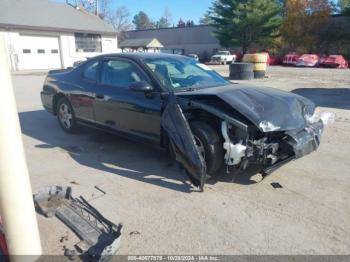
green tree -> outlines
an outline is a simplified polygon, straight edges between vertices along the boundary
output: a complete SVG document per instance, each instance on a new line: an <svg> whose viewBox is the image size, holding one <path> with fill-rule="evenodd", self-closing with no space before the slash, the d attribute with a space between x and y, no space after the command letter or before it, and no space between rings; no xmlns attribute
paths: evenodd
<svg viewBox="0 0 350 262"><path fill-rule="evenodd" d="M156 26L158 28L166 28L170 27L170 23L163 17L161 17L157 23Z"/></svg>
<svg viewBox="0 0 350 262"><path fill-rule="evenodd" d="M212 23L213 22L211 18L212 14L210 10L208 10L203 16L201 19L200 17L199 24L203 25L207 25Z"/></svg>
<svg viewBox="0 0 350 262"><path fill-rule="evenodd" d="M325 30L329 25L329 20L330 16L333 11L333 6L330 0L286 0L286 6L285 15L281 29L281 34L285 45L291 49L296 49L303 52L313 52L320 48L318 42L327 40L328 36L324 34ZM323 33L323 40L320 39L322 31Z"/></svg>
<svg viewBox="0 0 350 262"><path fill-rule="evenodd" d="M338 0L338 5L340 13L345 13L349 12L350 8L350 0Z"/></svg>
<svg viewBox="0 0 350 262"><path fill-rule="evenodd" d="M167 7L164 11L163 15L159 20L157 23L157 28L167 28L171 26L172 22L172 16L170 11Z"/></svg>
<svg viewBox="0 0 350 262"><path fill-rule="evenodd" d="M139 13L134 16L133 22L135 26L136 30L152 29L156 27L155 23L149 18L147 14L141 11Z"/></svg>
<svg viewBox="0 0 350 262"><path fill-rule="evenodd" d="M215 0L211 9L212 14L211 18L213 22L211 24L216 28L215 35L223 46L228 47L241 47L243 52L246 53L251 46L256 44L263 45L272 42L275 37L277 36L278 30L282 22L281 11L281 5L278 4L276 0Z"/></svg>

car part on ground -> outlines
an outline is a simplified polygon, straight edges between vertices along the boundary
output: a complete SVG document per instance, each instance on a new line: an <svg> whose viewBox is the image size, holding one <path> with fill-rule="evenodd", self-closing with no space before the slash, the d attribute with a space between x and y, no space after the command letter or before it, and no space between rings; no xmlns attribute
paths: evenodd
<svg viewBox="0 0 350 262"><path fill-rule="evenodd" d="M229 78L232 80L250 80L254 78L253 65L252 63L231 63L229 69L230 73Z"/></svg>
<svg viewBox="0 0 350 262"><path fill-rule="evenodd" d="M34 200L37 212L47 217L55 216L71 229L82 240L75 246L77 251L82 255L85 256L102 261L113 255L119 250L121 241L122 225L120 224L116 225L104 217L81 196L78 198L72 198L72 191L70 187L51 186L43 189L34 195ZM70 254L72 255L76 251L71 250Z"/></svg>
<svg viewBox="0 0 350 262"><path fill-rule="evenodd" d="M301 55L301 54L294 52L290 53L289 53L284 56L283 61L283 65L295 66L297 62Z"/></svg>
<svg viewBox="0 0 350 262"><path fill-rule="evenodd" d="M296 65L298 67L315 67L319 66L320 58L318 55L314 54L304 54L297 60Z"/></svg>
<svg viewBox="0 0 350 262"><path fill-rule="evenodd" d="M347 61L342 55L331 55L327 57L321 60L323 61L320 62L320 66L324 67L337 68L341 69L345 69L349 68L349 65Z"/></svg>

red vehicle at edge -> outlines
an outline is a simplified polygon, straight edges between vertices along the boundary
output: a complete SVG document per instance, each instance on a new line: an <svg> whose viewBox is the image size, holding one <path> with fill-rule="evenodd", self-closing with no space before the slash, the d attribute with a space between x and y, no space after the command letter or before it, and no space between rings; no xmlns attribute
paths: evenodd
<svg viewBox="0 0 350 262"><path fill-rule="evenodd" d="M288 53L288 54L284 56L283 60L283 64L286 65L291 65L295 66L297 62L297 61L300 57L301 55L299 53L293 52L292 53Z"/></svg>
<svg viewBox="0 0 350 262"><path fill-rule="evenodd" d="M321 66L324 67L336 68L345 69L349 68L349 65L347 61L342 55L330 55L322 61L320 63Z"/></svg>
<svg viewBox="0 0 350 262"><path fill-rule="evenodd" d="M297 61L296 66L299 67L315 67L319 66L320 61L320 57L316 54L303 54Z"/></svg>

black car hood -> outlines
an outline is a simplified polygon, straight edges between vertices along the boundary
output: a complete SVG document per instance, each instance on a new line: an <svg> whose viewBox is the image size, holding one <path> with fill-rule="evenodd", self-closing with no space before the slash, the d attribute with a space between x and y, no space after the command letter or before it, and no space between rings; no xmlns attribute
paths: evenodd
<svg viewBox="0 0 350 262"><path fill-rule="evenodd" d="M177 95L193 96L212 95L216 96L227 103L234 109L243 115L255 125L263 132L282 131L301 129L305 127L306 125L305 115L311 115L314 113L315 107L314 103L304 97L288 92L282 91L277 89L262 87L263 88L234 84L230 85L209 88L199 89L193 91L177 93Z"/></svg>

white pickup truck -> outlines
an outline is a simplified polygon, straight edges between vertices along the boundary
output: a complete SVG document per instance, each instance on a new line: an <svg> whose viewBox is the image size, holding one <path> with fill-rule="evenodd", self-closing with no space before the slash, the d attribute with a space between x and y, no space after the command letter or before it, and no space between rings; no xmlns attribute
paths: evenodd
<svg viewBox="0 0 350 262"><path fill-rule="evenodd" d="M232 55L229 51L219 51L214 55L212 56L211 60L213 63L217 63L224 64L231 63L235 62L236 58L236 55Z"/></svg>

